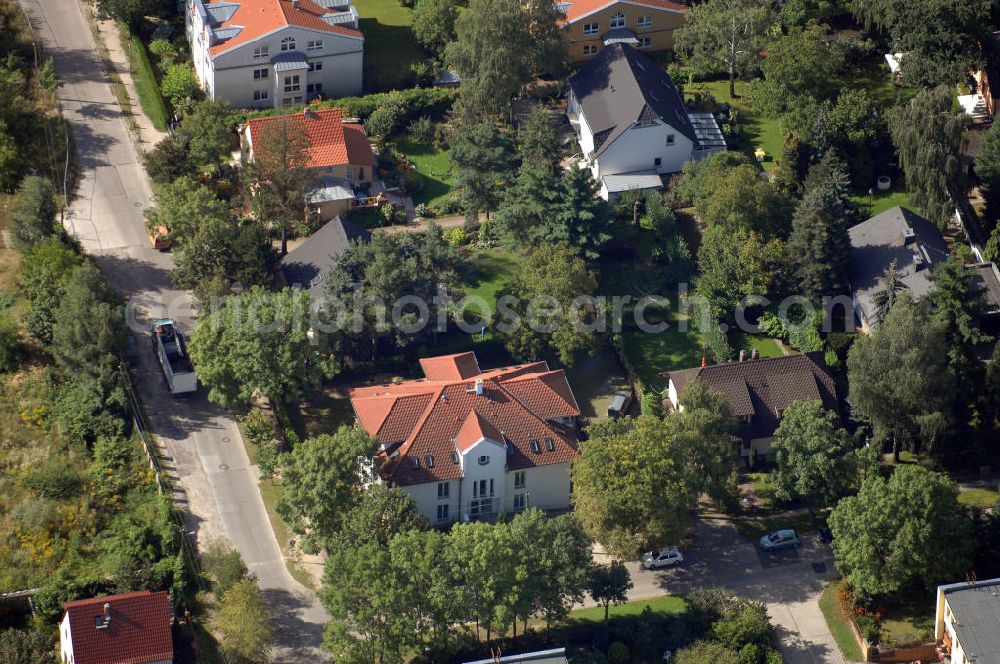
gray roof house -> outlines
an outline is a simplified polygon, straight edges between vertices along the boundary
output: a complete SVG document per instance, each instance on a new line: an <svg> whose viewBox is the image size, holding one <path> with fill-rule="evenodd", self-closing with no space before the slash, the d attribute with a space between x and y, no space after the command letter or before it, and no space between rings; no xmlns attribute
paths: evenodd
<svg viewBox="0 0 1000 664"><path fill-rule="evenodd" d="M1000 578L980 581L969 581L940 586L937 590L935 618L935 641L941 644L942 661L954 664L994 664L1000 661Z"/></svg>
<svg viewBox="0 0 1000 664"><path fill-rule="evenodd" d="M569 80L567 115L577 135L580 148L580 166L591 170L595 179L600 183L602 197L609 200L624 190L662 187L661 175L680 171L686 161L726 150L725 142L712 114L689 114L681 96L667 72L643 53L623 43L612 43L581 67Z"/></svg>
<svg viewBox="0 0 1000 664"><path fill-rule="evenodd" d="M873 325L872 296L882 289L886 271L894 260L902 282L913 297L920 298L931 290L930 269L948 258L949 250L943 236L933 222L905 208L896 206L850 228L849 233L851 247L850 254L849 282L854 295L856 315L863 329L870 329Z"/></svg>
<svg viewBox="0 0 1000 664"><path fill-rule="evenodd" d="M312 297L316 299L323 296L322 279L334 256L339 255L352 242L368 242L372 234L367 230L342 219L338 216L328 222L283 258L281 266L283 275L287 284L293 287L308 288Z"/></svg>

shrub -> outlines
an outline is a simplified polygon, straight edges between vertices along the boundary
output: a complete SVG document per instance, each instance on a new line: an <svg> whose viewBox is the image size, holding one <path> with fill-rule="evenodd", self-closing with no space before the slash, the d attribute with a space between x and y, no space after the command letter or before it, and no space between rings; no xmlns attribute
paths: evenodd
<svg viewBox="0 0 1000 664"><path fill-rule="evenodd" d="M188 149L186 145L173 136L168 136L162 140L144 156L144 164L151 179L160 184L165 184L173 182L183 176L193 174L195 169L191 163Z"/></svg>
<svg viewBox="0 0 1000 664"><path fill-rule="evenodd" d="M641 414L648 415L659 417L663 417L663 403L662 396L649 389L642 397L641 406Z"/></svg>
<svg viewBox="0 0 1000 664"><path fill-rule="evenodd" d="M788 341L791 346L796 349L803 352L819 351L823 349L824 343L819 331L812 325L806 326L797 326L788 331Z"/></svg>
<svg viewBox="0 0 1000 664"><path fill-rule="evenodd" d="M242 419L243 429L247 438L253 445L258 446L274 440L276 436L276 431L274 423L268 416L258 409L251 409Z"/></svg>
<svg viewBox="0 0 1000 664"><path fill-rule="evenodd" d="M616 641L611 643L608 650L608 660L609 664L628 664L631 658L631 654L629 648L622 641Z"/></svg>
<svg viewBox="0 0 1000 664"><path fill-rule="evenodd" d="M164 96L168 99L175 110L186 111L190 106L199 89L197 79L193 69L187 64L174 64L169 66L161 82L161 89Z"/></svg>
<svg viewBox="0 0 1000 664"><path fill-rule="evenodd" d="M777 315L772 312L766 312L759 317L757 323L758 329L763 333L774 338L787 339L788 335L788 331L781 319Z"/></svg>
<svg viewBox="0 0 1000 664"><path fill-rule="evenodd" d="M167 40L160 38L151 41L149 45L149 51L158 57L158 65L161 71L165 71L173 64L177 54L173 45Z"/></svg>
<svg viewBox="0 0 1000 664"><path fill-rule="evenodd" d="M0 308L0 373L14 371L19 367L22 351L19 336L19 328L8 312Z"/></svg>
<svg viewBox="0 0 1000 664"><path fill-rule="evenodd" d="M205 571L212 578L214 591L220 596L237 583L249 577L249 570L238 552L219 541L210 541L201 556Z"/></svg>
<svg viewBox="0 0 1000 664"><path fill-rule="evenodd" d="M423 115L411 122L408 128L408 134L411 139L418 142L431 142L434 138L434 126L429 116Z"/></svg>
<svg viewBox="0 0 1000 664"><path fill-rule="evenodd" d="M462 227L455 227L447 230L445 233L446 240L453 246L458 247L464 245L468 240L468 232Z"/></svg>
<svg viewBox="0 0 1000 664"><path fill-rule="evenodd" d="M10 230L14 248L21 252L40 243L47 238L61 236L62 230L56 221L57 208L54 189L50 180L40 176L27 176L21 183L17 190L15 206L11 216Z"/></svg>
<svg viewBox="0 0 1000 664"><path fill-rule="evenodd" d="M80 484L80 479L74 470L67 465L63 459L49 458L22 478L22 485L40 498L65 499L73 497Z"/></svg>
<svg viewBox="0 0 1000 664"><path fill-rule="evenodd" d="M400 128L407 116L407 109L405 101L398 96L388 96L370 116L365 121L365 128L368 134L382 140L386 139Z"/></svg>
<svg viewBox="0 0 1000 664"><path fill-rule="evenodd" d="M425 218L430 218L434 216L434 212L428 204L424 203L418 203L415 208L415 213L418 217Z"/></svg>

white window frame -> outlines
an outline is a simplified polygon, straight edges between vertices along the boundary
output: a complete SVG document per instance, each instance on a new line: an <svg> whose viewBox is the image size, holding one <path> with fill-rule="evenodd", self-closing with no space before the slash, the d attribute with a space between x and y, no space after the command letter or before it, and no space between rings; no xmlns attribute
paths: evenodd
<svg viewBox="0 0 1000 664"><path fill-rule="evenodd" d="M281 52L296 51L296 42L294 37L286 37L281 40L280 49Z"/></svg>
<svg viewBox="0 0 1000 664"><path fill-rule="evenodd" d="M583 44L583 55L585 56L596 55L598 52L598 46L591 44Z"/></svg>
<svg viewBox="0 0 1000 664"><path fill-rule="evenodd" d="M583 35L594 35L598 34L599 30L599 23L593 22L591 23L587 23L583 25Z"/></svg>
<svg viewBox="0 0 1000 664"><path fill-rule="evenodd" d="M265 58L269 57L269 45L264 45L260 46L254 46L253 57L254 59L258 59Z"/></svg>
<svg viewBox="0 0 1000 664"><path fill-rule="evenodd" d="M490 459L489 455L480 455L478 458L478 464L481 465L488 465L490 461Z"/></svg>
<svg viewBox="0 0 1000 664"><path fill-rule="evenodd" d="M253 90L253 101L267 101L269 98L269 92L266 90Z"/></svg>
<svg viewBox="0 0 1000 664"><path fill-rule="evenodd" d="M653 26L653 17L650 15L645 15L643 16L639 16L637 20L637 27L641 28L645 28Z"/></svg>
<svg viewBox="0 0 1000 664"><path fill-rule="evenodd" d="M513 509L517 511L526 509L526 492L515 493L513 499Z"/></svg>
<svg viewBox="0 0 1000 664"><path fill-rule="evenodd" d="M449 520L450 516L449 504L447 503L437 504L437 522L444 522Z"/></svg>
<svg viewBox="0 0 1000 664"><path fill-rule="evenodd" d="M450 482L438 482L437 487L437 493L438 499L445 499L450 498Z"/></svg>
<svg viewBox="0 0 1000 664"><path fill-rule="evenodd" d="M257 68L253 70L253 80L264 80L269 78L268 68Z"/></svg>
<svg viewBox="0 0 1000 664"><path fill-rule="evenodd" d="M323 39L317 40L307 40L307 51L318 51L324 49Z"/></svg>
<svg viewBox="0 0 1000 664"><path fill-rule="evenodd" d="M643 49L647 48L651 48L652 45L651 38L645 37L647 38L640 38L640 42L637 47Z"/></svg>
<svg viewBox="0 0 1000 664"><path fill-rule="evenodd" d="M301 85L300 76L296 74L284 76L282 84L284 93L288 94L301 91Z"/></svg>
<svg viewBox="0 0 1000 664"><path fill-rule="evenodd" d="M514 488L517 489L524 488L526 484L526 471L514 471Z"/></svg>
<svg viewBox="0 0 1000 664"><path fill-rule="evenodd" d="M609 21L609 28L611 29L622 28L626 27L626 23L627 21L624 12L617 12L612 15Z"/></svg>
<svg viewBox="0 0 1000 664"><path fill-rule="evenodd" d="M316 61L314 62L308 62L308 72L321 71L323 70L323 61Z"/></svg>

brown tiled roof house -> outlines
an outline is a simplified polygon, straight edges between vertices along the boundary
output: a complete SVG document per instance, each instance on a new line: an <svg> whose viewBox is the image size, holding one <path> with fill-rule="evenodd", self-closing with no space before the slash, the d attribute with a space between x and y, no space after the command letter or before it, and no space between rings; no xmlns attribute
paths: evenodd
<svg viewBox="0 0 1000 664"><path fill-rule="evenodd" d="M569 465L577 456L576 419L581 413L563 370L550 370L544 361L484 371L473 352L421 359L424 379L352 389L350 397L360 425L380 442L381 478L402 487L412 495L420 511L433 523L520 510L530 506L556 510L569 506Z"/></svg>
<svg viewBox="0 0 1000 664"><path fill-rule="evenodd" d="M796 401L813 400L820 401L827 410L838 411L838 403L836 386L820 351L770 358L748 360L666 372L662 375L668 379L668 396L674 410L681 410L680 401L687 387L697 382L722 395L728 402L733 415L740 423L737 434L742 441L742 455L747 456L753 447L759 454L766 454L784 411Z"/></svg>
<svg viewBox="0 0 1000 664"><path fill-rule="evenodd" d="M73 601L64 604L65 614L60 626L61 660L65 664L171 664L174 658L171 629L171 609L168 593L144 591Z"/></svg>

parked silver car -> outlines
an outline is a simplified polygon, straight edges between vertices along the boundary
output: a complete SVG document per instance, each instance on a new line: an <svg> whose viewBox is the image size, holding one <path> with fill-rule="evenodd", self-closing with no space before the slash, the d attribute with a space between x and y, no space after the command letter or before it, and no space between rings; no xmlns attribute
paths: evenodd
<svg viewBox="0 0 1000 664"><path fill-rule="evenodd" d="M775 531L760 538L759 543L760 547L765 551L771 551L800 546L801 542L795 530L789 529Z"/></svg>
<svg viewBox="0 0 1000 664"><path fill-rule="evenodd" d="M643 567L647 569L654 569L676 565L683 562L683 553L675 546L660 549L659 551L651 551L643 554L641 560Z"/></svg>

